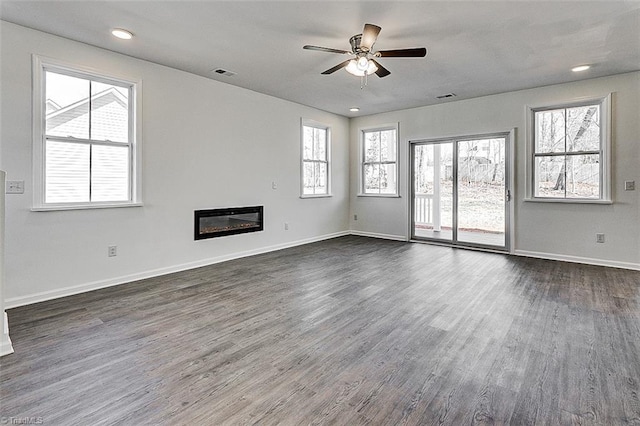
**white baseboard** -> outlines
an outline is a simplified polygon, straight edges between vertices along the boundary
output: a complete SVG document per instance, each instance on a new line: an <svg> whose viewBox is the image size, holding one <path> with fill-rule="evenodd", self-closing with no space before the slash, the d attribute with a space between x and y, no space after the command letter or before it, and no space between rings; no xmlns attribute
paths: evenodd
<svg viewBox="0 0 640 426"><path fill-rule="evenodd" d="M325 240L348 235L353 235L399 241L408 241L405 236L350 230L294 241L226 255L157 269L83 284L19 297L5 299L5 309L18 307L104 288L191 269L210 265L227 261L288 248ZM519 250L515 250L513 254L519 256L611 267L634 270L640 270L640 264L557 254ZM14 352L8 335L2 334L0 338L0 356Z"/></svg>
<svg viewBox="0 0 640 426"><path fill-rule="evenodd" d="M4 317L4 328L2 331L0 338L0 357L10 354L14 352L11 340L8 333L8 320L6 312L1 312Z"/></svg>
<svg viewBox="0 0 640 426"><path fill-rule="evenodd" d="M518 256L529 257L549 260L553 260L592 265L610 267L633 270L640 270L640 264L634 263L591 258L551 253L538 252L522 250L513 250L510 254ZM403 236L374 233L362 231L351 230L349 234L353 235L377 238L401 241L409 241Z"/></svg>
<svg viewBox="0 0 640 426"><path fill-rule="evenodd" d="M168 274L205 266L250 256L279 250L311 243L343 236L350 235L348 230L305 239L239 252L221 256L142 272L83 284L24 296L6 299L4 303L6 309L18 307L95 290Z"/></svg>
<svg viewBox="0 0 640 426"><path fill-rule="evenodd" d="M348 234L352 235L377 238L384 239L408 242L407 238L404 236L387 234L375 233L363 231L351 230Z"/></svg>
<svg viewBox="0 0 640 426"><path fill-rule="evenodd" d="M519 256L561 261L593 265L626 269L635 270L640 270L640 264L635 263L623 262L601 259L590 258L575 256L559 254L519 250L515 250L512 254Z"/></svg>
<svg viewBox="0 0 640 426"><path fill-rule="evenodd" d="M0 357L14 353L14 351L11 340L10 340L9 336L5 335L3 335L2 342L0 342Z"/></svg>

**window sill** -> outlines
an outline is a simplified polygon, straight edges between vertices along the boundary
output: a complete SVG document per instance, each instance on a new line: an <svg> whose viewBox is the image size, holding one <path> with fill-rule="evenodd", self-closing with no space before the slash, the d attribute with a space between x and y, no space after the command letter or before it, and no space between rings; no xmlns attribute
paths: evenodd
<svg viewBox="0 0 640 426"><path fill-rule="evenodd" d="M552 198L525 198L524 201L527 202L552 203L577 204L594 204L609 205L613 204L613 200L595 199L582 199Z"/></svg>
<svg viewBox="0 0 640 426"><path fill-rule="evenodd" d="M122 203L118 204L112 203L107 204L85 205L60 205L44 206L32 207L31 211L37 212L52 211L81 210L115 208L142 207L143 203L140 202L136 203Z"/></svg>
<svg viewBox="0 0 640 426"><path fill-rule="evenodd" d="M300 198L302 199L319 198L330 198L334 196L331 194L306 194L304 195L300 195L299 199Z"/></svg>
<svg viewBox="0 0 640 426"><path fill-rule="evenodd" d="M367 197L386 198L400 198L402 197L398 194L369 194L361 193L356 195L358 196L356 197Z"/></svg>

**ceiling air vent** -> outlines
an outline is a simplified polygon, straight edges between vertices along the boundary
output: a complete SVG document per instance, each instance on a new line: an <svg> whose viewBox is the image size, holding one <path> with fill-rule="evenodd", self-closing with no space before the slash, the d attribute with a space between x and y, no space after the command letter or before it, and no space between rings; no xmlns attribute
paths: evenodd
<svg viewBox="0 0 640 426"><path fill-rule="evenodd" d="M456 94L452 93L448 93L441 95L435 97L438 99L444 99L456 97Z"/></svg>
<svg viewBox="0 0 640 426"><path fill-rule="evenodd" d="M218 68L213 70L212 71L212 72L218 74L228 76L233 76L237 74L237 73L220 68Z"/></svg>

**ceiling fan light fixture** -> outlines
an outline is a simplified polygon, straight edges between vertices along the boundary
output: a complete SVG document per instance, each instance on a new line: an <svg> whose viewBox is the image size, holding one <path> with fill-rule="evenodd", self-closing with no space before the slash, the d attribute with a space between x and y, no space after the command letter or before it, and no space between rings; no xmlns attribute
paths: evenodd
<svg viewBox="0 0 640 426"><path fill-rule="evenodd" d="M366 71L367 70L369 65L369 61L366 56L362 56L358 58L357 63L357 68L362 71Z"/></svg>
<svg viewBox="0 0 640 426"><path fill-rule="evenodd" d="M373 61L370 61L364 58L367 62L366 69L362 69L358 66L361 58L357 61L354 59L350 60L348 65L345 67L346 71L355 76L362 77L366 75L370 75L376 72L378 68Z"/></svg>

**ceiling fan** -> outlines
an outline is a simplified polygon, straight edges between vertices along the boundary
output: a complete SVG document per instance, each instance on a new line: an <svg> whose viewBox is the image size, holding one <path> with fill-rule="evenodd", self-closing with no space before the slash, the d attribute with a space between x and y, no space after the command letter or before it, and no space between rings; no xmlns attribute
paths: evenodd
<svg viewBox="0 0 640 426"><path fill-rule="evenodd" d="M380 78L388 76L390 72L373 58L386 57L425 57L427 52L426 48L415 48L373 51L373 47L382 28L372 24L365 24L362 34L356 34L350 38L351 51L342 50L310 45L303 46L303 49L342 54L353 55L355 59L349 59L321 73L327 75L344 68L350 73L357 76L364 77L374 73Z"/></svg>

